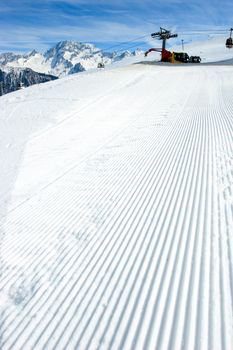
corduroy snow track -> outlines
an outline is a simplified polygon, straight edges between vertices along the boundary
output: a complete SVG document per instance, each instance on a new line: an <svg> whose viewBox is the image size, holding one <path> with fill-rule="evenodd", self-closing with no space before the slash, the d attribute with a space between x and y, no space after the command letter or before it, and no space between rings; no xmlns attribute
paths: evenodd
<svg viewBox="0 0 233 350"><path fill-rule="evenodd" d="M0 156L3 164L4 186L1 187L0 255L0 348L4 350L111 349L202 349L231 350L233 342L233 72L232 66L148 66L138 64L126 67L81 74L5 96L0 99L2 139Z"/></svg>

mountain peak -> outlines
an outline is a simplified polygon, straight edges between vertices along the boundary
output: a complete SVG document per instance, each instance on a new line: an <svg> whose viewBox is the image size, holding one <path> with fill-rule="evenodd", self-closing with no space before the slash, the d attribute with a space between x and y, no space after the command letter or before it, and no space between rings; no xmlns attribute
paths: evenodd
<svg viewBox="0 0 233 350"><path fill-rule="evenodd" d="M65 52L79 53L84 50L89 50L87 51L93 52L99 50L93 44L77 42L73 41L60 41L47 51L46 50L45 56L51 56L51 54L57 53L61 54Z"/></svg>
<svg viewBox="0 0 233 350"><path fill-rule="evenodd" d="M37 53L38 55L38 51L36 51L35 49L31 51L28 55L28 57L31 57L36 55Z"/></svg>

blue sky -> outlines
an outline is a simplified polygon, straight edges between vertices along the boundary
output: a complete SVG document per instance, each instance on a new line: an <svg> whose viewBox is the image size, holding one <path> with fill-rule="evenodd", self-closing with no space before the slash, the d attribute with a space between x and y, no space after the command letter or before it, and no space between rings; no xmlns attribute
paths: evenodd
<svg viewBox="0 0 233 350"><path fill-rule="evenodd" d="M122 49L133 45L144 48L154 45L150 38L150 33L158 31L160 26L170 29L178 34L177 43L182 39L186 41L198 39L197 32L203 32L212 36L223 32L226 37L228 28L233 27L233 0L195 0L191 1L175 0L80 0L0 0L0 51L28 52L34 48L39 51L43 51L50 47L57 42L63 40L71 40L94 43L101 48L108 48L115 44L132 40L138 37L146 36L130 44L122 45Z"/></svg>

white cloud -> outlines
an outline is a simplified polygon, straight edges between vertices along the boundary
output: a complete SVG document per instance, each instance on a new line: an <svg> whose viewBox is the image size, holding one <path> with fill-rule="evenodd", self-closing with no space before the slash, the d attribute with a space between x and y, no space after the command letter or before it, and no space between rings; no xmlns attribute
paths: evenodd
<svg viewBox="0 0 233 350"><path fill-rule="evenodd" d="M37 50L44 50L50 47L52 43L64 40L72 40L84 42L100 42L104 43L115 42L123 42L134 39L138 37L146 35L148 32L148 37L143 40L148 41L150 34L153 30L153 26L150 24L146 26L142 25L137 27L132 26L115 22L99 21L92 21L92 26L88 27L80 25L75 26L61 26L52 28L48 27L44 27L40 28L36 27L16 27L10 31L5 31L5 33L0 40L0 45L1 51L8 47L15 47L17 52L22 47L30 50L35 48ZM4 29L0 27L0 33Z"/></svg>

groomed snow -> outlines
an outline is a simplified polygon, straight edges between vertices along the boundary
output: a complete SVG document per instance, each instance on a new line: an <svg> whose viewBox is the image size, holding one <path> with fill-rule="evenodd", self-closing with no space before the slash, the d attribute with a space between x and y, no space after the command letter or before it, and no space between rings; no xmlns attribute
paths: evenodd
<svg viewBox="0 0 233 350"><path fill-rule="evenodd" d="M0 348L4 350L77 349L175 349L231 350L233 342L232 312L233 305L233 71L231 66L162 66L137 64L129 66L83 73L0 97L0 199Z"/></svg>

